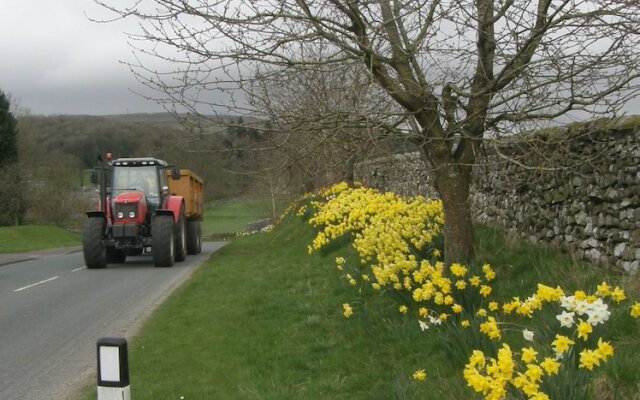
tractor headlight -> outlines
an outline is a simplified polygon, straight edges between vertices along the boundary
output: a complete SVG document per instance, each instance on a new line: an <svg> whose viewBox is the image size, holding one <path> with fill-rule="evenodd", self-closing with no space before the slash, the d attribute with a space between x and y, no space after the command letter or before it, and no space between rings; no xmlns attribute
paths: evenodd
<svg viewBox="0 0 640 400"><path fill-rule="evenodd" d="M129 218L131 218L131 219L135 218L136 215L134 211L130 211L129 214Z"/></svg>
<svg viewBox="0 0 640 400"><path fill-rule="evenodd" d="M121 219L122 218L124 217L124 213L120 211L121 212L117 212L117 218Z"/></svg>

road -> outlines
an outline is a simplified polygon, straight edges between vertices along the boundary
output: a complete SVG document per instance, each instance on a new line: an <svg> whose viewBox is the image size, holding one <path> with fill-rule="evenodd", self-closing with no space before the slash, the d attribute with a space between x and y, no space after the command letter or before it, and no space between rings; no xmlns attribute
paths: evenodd
<svg viewBox="0 0 640 400"><path fill-rule="evenodd" d="M155 268L150 256L131 257L124 265L112 265L102 270L89 270L85 267L81 251L77 249L65 249L36 253L32 257L14 258L0 256L0 400L66 400L72 397L79 388L96 378L96 342L100 337L117 336L130 340L146 317L166 296L189 276L193 270L225 243L203 243L203 252L169 268Z"/></svg>

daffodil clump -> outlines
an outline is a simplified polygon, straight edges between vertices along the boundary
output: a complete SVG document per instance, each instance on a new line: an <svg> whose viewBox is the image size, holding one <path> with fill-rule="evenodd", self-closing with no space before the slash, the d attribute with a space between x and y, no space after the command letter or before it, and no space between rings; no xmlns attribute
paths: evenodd
<svg viewBox="0 0 640 400"><path fill-rule="evenodd" d="M411 285L408 281L413 271L421 267L419 256L430 250L438 252L430 247L434 238L439 235L443 224L442 203L438 200L428 200L419 196L414 198L405 198L389 192L382 193L373 189L362 187L352 188L342 182L320 193L321 200L312 202L312 207L316 210L309 223L321 229L309 247L309 253L318 250L337 238L349 235L362 263L369 265L373 276L372 287L377 290L389 284L398 289Z"/></svg>
<svg viewBox="0 0 640 400"><path fill-rule="evenodd" d="M624 292L620 287L612 287L603 281L592 295L579 290L568 296L559 286L553 287L541 284L533 295L523 300L516 298L503 304L498 313L509 314L529 320L533 328L522 330L523 339L530 344L513 351L508 343L502 343L497 358L492 358L480 350L475 350L464 368L464 376L469 386L475 391L483 394L485 399L505 399L507 393L520 392L525 398L536 400L570 398L583 398L577 392L586 393L584 378L586 372L602 365L615 353L611 342L605 340L595 332L604 333L602 328L611 315L610 306L617 305L627 298ZM499 328L495 318L490 316L481 331L498 342L501 338ZM555 316L555 322L547 324L536 321L536 315L546 308ZM637 302L631 308L631 317L639 317L634 312Z"/></svg>
<svg viewBox="0 0 640 400"><path fill-rule="evenodd" d="M348 285L356 287L361 296L364 286L378 291L387 288L407 294L401 297L413 302L399 305L398 312L405 314L415 312L420 328L425 332L429 327L446 324L468 334L468 338L478 338L472 331L477 330L484 339L473 343L475 348L470 355L463 353L466 363L463 374L468 385L486 399L526 398L531 400L581 398L574 386L584 387L584 376L606 362L615 352L611 342L603 339L604 326L611 316L611 307L620 305L627 298L623 290L603 282L590 294L580 290L568 295L560 286L539 284L535 293L525 298L515 297L507 301L498 301L492 285L498 274L489 263L478 267L453 264L447 267L440 259L440 253L433 240L441 233L443 222L442 202L419 197L408 198L363 187L351 187L342 182L321 192L312 202L309 223L318 228L318 232L308 249L310 253L321 249L338 238L348 237L359 257L358 269L347 271L347 260L343 257L336 257L336 267ZM640 303L634 302L628 313L634 318L640 318ZM349 319L356 311L346 302L343 306L343 316ZM514 325L523 335L516 341L504 332L514 330ZM420 381L426 377L422 369L413 374L413 380ZM298 214L309 214L309 210L306 205ZM517 345L524 340L528 346ZM548 315L555 316L550 324Z"/></svg>

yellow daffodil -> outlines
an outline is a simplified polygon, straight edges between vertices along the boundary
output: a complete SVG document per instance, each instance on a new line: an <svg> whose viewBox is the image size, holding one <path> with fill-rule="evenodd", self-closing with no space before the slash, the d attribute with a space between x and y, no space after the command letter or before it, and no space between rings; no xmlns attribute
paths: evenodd
<svg viewBox="0 0 640 400"><path fill-rule="evenodd" d="M419 369L414 372L412 376L413 380L418 381L422 381L426 379L426 373L424 369Z"/></svg>
<svg viewBox="0 0 640 400"><path fill-rule="evenodd" d="M590 370L592 370L594 366L600 366L600 358L597 353L593 350L585 349L580 352L579 365L580 368L584 368Z"/></svg>
<svg viewBox="0 0 640 400"><path fill-rule="evenodd" d="M484 274L487 281L489 281L495 279L496 275L496 274L492 268L489 264L485 264L482 266L482 270Z"/></svg>
<svg viewBox="0 0 640 400"><path fill-rule="evenodd" d="M577 327L577 336L582 339L586 341L588 338L589 334L593 332L593 328L592 327L588 322L584 321L580 321L580 322Z"/></svg>
<svg viewBox="0 0 640 400"><path fill-rule="evenodd" d="M640 302L635 302L631 307L630 311L630 315L634 318L640 318Z"/></svg>
<svg viewBox="0 0 640 400"><path fill-rule="evenodd" d="M601 360L606 362L607 359L614 354L614 350L612 345L608 342L602 341L602 338L599 338L598 341L596 352L598 356Z"/></svg>
<svg viewBox="0 0 640 400"><path fill-rule="evenodd" d="M349 303L344 303L343 306L343 314L345 318L349 318L353 313L352 307L351 307Z"/></svg>
<svg viewBox="0 0 640 400"><path fill-rule="evenodd" d="M554 359L549 357L545 357L543 361L539 364L543 369L547 375L556 375L558 372L560 367L560 363Z"/></svg>
<svg viewBox="0 0 640 400"><path fill-rule="evenodd" d="M615 287L610 296L612 300L618 303L627 298L626 297L624 290L618 287Z"/></svg>
<svg viewBox="0 0 640 400"><path fill-rule="evenodd" d="M487 320L480 325L480 332L485 334L491 339L495 340L499 340L501 337L500 331L498 327L497 322L494 317L490 316Z"/></svg>
<svg viewBox="0 0 640 400"><path fill-rule="evenodd" d="M556 334L555 339L552 343L552 345L556 353L562 353L566 352L569 348L570 346L575 344L576 343L564 335Z"/></svg>
<svg viewBox="0 0 640 400"><path fill-rule="evenodd" d="M526 348L522 348L522 353L521 358L523 362L527 363L531 363L536 360L536 359L538 352L534 349L532 347L528 347Z"/></svg>
<svg viewBox="0 0 640 400"><path fill-rule="evenodd" d="M458 280L457 282L456 280L455 286L457 289L462 290L467 286L467 283L463 280Z"/></svg>
<svg viewBox="0 0 640 400"><path fill-rule="evenodd" d="M457 263L453 263L450 268L451 273L455 276L457 277L461 277L465 275L467 271L467 268Z"/></svg>

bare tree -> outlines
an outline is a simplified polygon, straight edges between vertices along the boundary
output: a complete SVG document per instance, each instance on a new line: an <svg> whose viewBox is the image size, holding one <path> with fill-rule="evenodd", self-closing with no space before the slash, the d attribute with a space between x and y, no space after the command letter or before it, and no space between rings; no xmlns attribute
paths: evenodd
<svg viewBox="0 0 640 400"><path fill-rule="evenodd" d="M386 125L391 118L391 110L398 107L383 93L375 93L376 86L371 84L361 64L351 63L323 65L319 63L322 58L317 56L318 64L313 67L291 68L272 71L263 78L256 78L247 96L247 102L262 118L270 122L274 147L278 153L279 167L298 178L296 183L307 191L341 180L353 181L355 163L386 150L385 139L394 128Z"/></svg>
<svg viewBox="0 0 640 400"><path fill-rule="evenodd" d="M159 0L148 2L137 1L126 9L100 3L122 16L139 18L142 31L132 36L138 43L139 64L132 66L140 80L168 96L164 98L195 111L225 105L251 111L251 105L232 96L250 88L254 79L269 79L285 69L313 69L322 66L359 63L371 82L395 104L385 123L407 133L423 154L426 168L433 170L436 187L443 201L445 216L445 262L469 260L474 256L472 222L468 198L472 169L483 140L524 125L570 115L616 114L625 102L638 93L640 4L635 0L481 0L343 1L265 0L261 1ZM175 69L159 71L146 56L174 62ZM214 97L213 92L226 93L227 97Z"/></svg>

